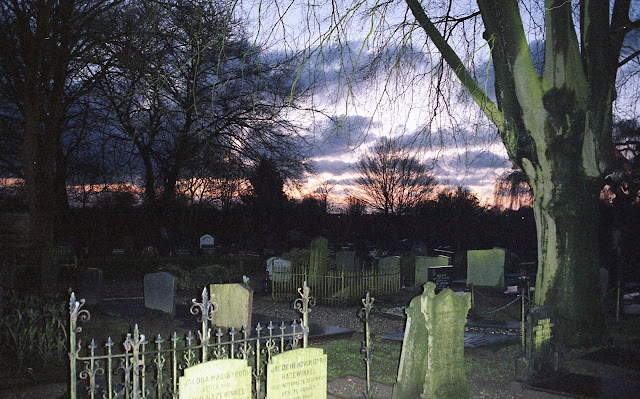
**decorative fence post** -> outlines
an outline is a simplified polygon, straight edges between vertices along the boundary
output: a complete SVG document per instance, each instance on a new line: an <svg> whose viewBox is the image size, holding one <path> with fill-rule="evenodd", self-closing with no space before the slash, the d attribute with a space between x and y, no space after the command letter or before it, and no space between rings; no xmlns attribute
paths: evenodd
<svg viewBox="0 0 640 399"><path fill-rule="evenodd" d="M369 293L367 291L365 299L362 300L363 306L359 311L359 316L361 320L365 325L364 331L365 333L365 338L362 344L361 352L365 355L364 361L366 365L366 384L367 384L365 396L367 399L371 398L370 374L371 354L374 346L371 345L369 323L370 315L373 308L374 298L371 298Z"/></svg>
<svg viewBox="0 0 640 399"><path fill-rule="evenodd" d="M119 350L114 349L114 343L109 337L105 345L103 354L98 353L95 341L91 340L86 349L82 348L77 334L81 331L77 320L87 321L90 317L89 311L81 309L85 300L76 301L75 294L71 294L69 309L70 321L69 326L70 398L137 399L147 398L156 399L167 397L178 398L182 378L189 379L181 372L201 363L220 360L246 359L248 364L254 367L253 375L255 379L255 397L263 397L266 376L265 369L272 356L287 350L299 348L301 340L304 348L308 346L310 304L315 305L315 299L310 296L310 289L305 280L303 286L297 290L300 295L294 305L301 314L301 320L292 322L290 332L284 322L276 326L270 321L265 328L258 323L255 336L249 336L249 327L244 327L241 332L233 328L228 332L229 339L223 339L223 332L219 329L213 338L211 328L213 316L219 305L212 301L214 295L209 295L206 287L202 292L202 303L192 299L191 314L201 313L201 328L197 337L190 331L181 339L175 332L168 343L158 334L150 346L136 324L132 332L128 333ZM78 384L87 389L78 396ZM98 385L97 377L103 375L105 380ZM85 350L89 353L81 355Z"/></svg>
<svg viewBox="0 0 640 399"><path fill-rule="evenodd" d="M302 314L302 321L303 343L303 347L306 348L308 344L309 324L308 319L308 315L310 311L309 305L314 306L315 304L315 298L310 297L310 289L308 286L306 281L303 282L303 287L298 289L298 291L300 298L296 299L294 303L294 307Z"/></svg>
<svg viewBox="0 0 640 399"><path fill-rule="evenodd" d="M202 362L206 362L208 357L207 350L211 335L211 331L209 324L213 319L214 313L218 310L218 306L216 302L213 302L214 294L209 295L206 287L203 288L202 295L202 303L196 302L195 298L192 299L192 305L190 309L190 312L195 315L201 312L201 329L198 333L202 346Z"/></svg>
<svg viewBox="0 0 640 399"><path fill-rule="evenodd" d="M76 334L82 330L77 324L78 319L84 322L90 320L90 313L86 310L80 310L86 301L83 299L77 301L74 293L72 291L70 298L70 320L69 329L70 345L69 349L70 367L70 395L71 399L76 399L77 369L77 358L80 351L80 346L77 342Z"/></svg>

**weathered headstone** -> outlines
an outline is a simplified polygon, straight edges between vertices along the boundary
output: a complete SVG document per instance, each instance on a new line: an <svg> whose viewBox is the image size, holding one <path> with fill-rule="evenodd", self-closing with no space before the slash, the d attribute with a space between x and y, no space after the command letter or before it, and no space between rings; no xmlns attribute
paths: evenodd
<svg viewBox="0 0 640 399"><path fill-rule="evenodd" d="M267 260L267 264L266 269L269 274L274 282L282 282L289 281L291 277L291 272L292 262L283 258L279 257L272 257Z"/></svg>
<svg viewBox="0 0 640 399"><path fill-rule="evenodd" d="M502 289L505 285L504 278L504 270L506 251L500 248L495 248L487 250L471 250L467 251L467 278L466 282L467 286L478 286L493 287Z"/></svg>
<svg viewBox="0 0 640 399"><path fill-rule="evenodd" d="M77 286L75 292L79 298L85 298L86 304L90 305L97 304L101 298L102 294L103 280L103 270L98 268L90 268L80 271L77 275Z"/></svg>
<svg viewBox="0 0 640 399"><path fill-rule="evenodd" d="M352 272L357 271L360 269L358 260L355 251L340 251L336 253L336 265L337 269L347 272Z"/></svg>
<svg viewBox="0 0 640 399"><path fill-rule="evenodd" d="M273 356L267 367L267 399L325 399L327 394L327 357L320 348L298 348Z"/></svg>
<svg viewBox="0 0 640 399"><path fill-rule="evenodd" d="M390 256L382 258L378 261L378 272L381 274L395 274L400 272L400 256Z"/></svg>
<svg viewBox="0 0 640 399"><path fill-rule="evenodd" d="M469 391L464 366L464 328L468 311L471 306L471 296L468 292L460 296L448 288L435 295L435 284L427 282L421 295L413 299L406 310L407 318L396 384L393 388L393 399L426 399L469 398Z"/></svg>
<svg viewBox="0 0 640 399"><path fill-rule="evenodd" d="M429 279L429 269L432 267L444 266L448 266L450 261L449 257L442 257L440 256L436 257L416 256L415 259L415 278L414 283L416 288L418 288L425 284L428 281L433 281ZM441 287L436 284L436 288L447 288L445 287Z"/></svg>
<svg viewBox="0 0 640 399"><path fill-rule="evenodd" d="M159 272L145 275L144 278L144 299L146 308L159 310L163 312L168 313L174 316L176 307L175 303L176 299L177 282L177 278L171 274L166 272Z"/></svg>
<svg viewBox="0 0 640 399"><path fill-rule="evenodd" d="M559 371L560 367L559 344L556 332L556 313L555 308L548 306L539 306L531 309L528 313L525 334L525 340L526 356L525 360L526 370L526 375L522 375L522 369L517 377L532 380L548 377ZM518 368L523 368L520 364Z"/></svg>
<svg viewBox="0 0 640 399"><path fill-rule="evenodd" d="M229 329L234 328L239 331L244 327L251 328L251 321L253 297L253 290L242 284L234 283L236 284L211 284L210 291L214 296L212 300L218 304L218 309L213 315L212 324L216 326Z"/></svg>
<svg viewBox="0 0 640 399"><path fill-rule="evenodd" d="M234 399L250 399L252 396L252 370L245 359L222 359L220 360L214 360L202 363L186 368L183 376L179 377L179 399L225 398Z"/></svg>

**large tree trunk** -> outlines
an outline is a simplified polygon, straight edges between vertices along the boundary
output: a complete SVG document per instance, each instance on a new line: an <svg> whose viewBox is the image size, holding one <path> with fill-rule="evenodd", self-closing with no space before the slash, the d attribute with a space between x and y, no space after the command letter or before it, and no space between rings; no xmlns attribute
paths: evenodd
<svg viewBox="0 0 640 399"><path fill-rule="evenodd" d="M596 338L603 330L603 316L599 280L598 228L599 224L598 189L591 183L575 176L569 176L564 170L545 175L540 173L531 180L534 191L534 212L537 230L538 258L538 270L536 283L535 300L536 305L552 305L557 308L562 335L567 339L585 342L580 332L585 332Z"/></svg>
<svg viewBox="0 0 640 399"><path fill-rule="evenodd" d="M622 43L632 24L629 18L630 1L606 2L602 1L580 2L580 41L577 37L572 3L561 0L545 0L545 45L544 74L540 76L533 64L518 0L477 0L485 29L484 37L490 44L496 84L496 104L492 101L474 79L460 59L426 14L418 0L406 0L417 21L436 46L461 83L490 121L495 124L512 162L524 170L534 191L534 210L537 226L539 264L535 298L538 305L555 305L558 310L560 328L565 336L585 332L597 337L604 328L602 302L599 289L598 202L603 177L612 155L611 125L616 76Z"/></svg>
<svg viewBox="0 0 640 399"><path fill-rule="evenodd" d="M35 104L38 100L25 102L25 121L23 155L23 166L25 183L30 216L29 244L33 255L33 261L37 262L40 269L41 288L46 291L55 291L58 276L56 261L54 257L54 245L55 207L53 182L54 178L54 140L48 135L42 134L40 124L40 104Z"/></svg>

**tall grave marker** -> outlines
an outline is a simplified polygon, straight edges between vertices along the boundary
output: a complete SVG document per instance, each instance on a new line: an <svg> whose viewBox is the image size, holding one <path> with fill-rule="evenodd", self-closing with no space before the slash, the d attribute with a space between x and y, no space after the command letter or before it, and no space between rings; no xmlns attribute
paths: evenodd
<svg viewBox="0 0 640 399"><path fill-rule="evenodd" d="M460 399L470 397L464 366L464 328L468 311L471 306L471 296L468 292L460 296L448 288L435 295L435 284L427 282L421 295L413 299L406 311L407 318L397 380L393 388L393 399Z"/></svg>
<svg viewBox="0 0 640 399"><path fill-rule="evenodd" d="M322 276L325 276L328 268L328 240L323 237L316 237L311 243L309 266L309 285L312 286L322 281Z"/></svg>

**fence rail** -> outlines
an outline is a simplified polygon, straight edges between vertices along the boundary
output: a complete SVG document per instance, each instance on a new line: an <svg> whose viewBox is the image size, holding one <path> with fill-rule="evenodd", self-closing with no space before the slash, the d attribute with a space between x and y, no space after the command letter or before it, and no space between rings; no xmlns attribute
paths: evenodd
<svg viewBox="0 0 640 399"><path fill-rule="evenodd" d="M246 359L253 371L252 398L265 398L266 365L273 355L302 346L307 347L309 327L308 315L311 299L309 286L303 281L302 288L297 289L299 297L295 302L295 307L301 314L301 320L275 325L271 322L265 326L256 325L255 334L249 335L246 325L241 332L234 329L224 332L219 328L212 336L210 324L218 307L205 288L202 293L202 303L192 299L191 313L201 316L201 329L197 333L197 337L190 331L186 337L179 337L175 332L168 343L159 335L150 341L135 325L132 333L127 334L120 351L114 350L114 343L109 337L102 350L98 350L98 346L93 339L87 348L82 348L77 336L81 329L77 322L88 322L91 314L83 307L84 299L76 300L74 293L70 296L70 398L145 399L178 398L178 380L185 368L213 359Z"/></svg>
<svg viewBox="0 0 640 399"><path fill-rule="evenodd" d="M366 292L377 295L396 294L400 289L400 271L391 273L375 271L347 272L343 271L329 271L324 275L311 275L307 273L292 273L288 271L278 270L274 268L272 273L271 282L272 298L277 299L284 299L289 300L296 297L296 287L300 286L303 282L307 282L313 290L316 301L327 304L340 305L360 302Z"/></svg>

